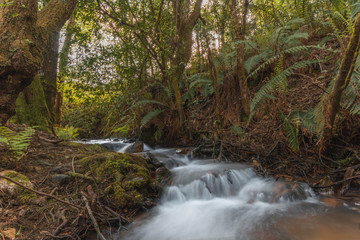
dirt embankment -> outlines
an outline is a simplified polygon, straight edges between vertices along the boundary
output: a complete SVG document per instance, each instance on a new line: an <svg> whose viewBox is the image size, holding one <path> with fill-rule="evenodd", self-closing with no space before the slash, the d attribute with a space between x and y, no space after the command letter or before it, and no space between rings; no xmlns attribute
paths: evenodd
<svg viewBox="0 0 360 240"><path fill-rule="evenodd" d="M131 221L132 217L143 210L154 206L161 192L162 188L170 178L170 172L160 163L153 159L140 156L142 155L113 153L99 145L85 145L72 142L60 141L50 135L37 131L27 152L17 163L12 152L4 145L0 145L0 174L5 177L0 177L0 239L75 239L84 238L88 232L94 230L94 226L98 225L102 229L107 229L110 225L118 227ZM4 179L15 180L15 184ZM15 190L9 192L9 186Z"/></svg>

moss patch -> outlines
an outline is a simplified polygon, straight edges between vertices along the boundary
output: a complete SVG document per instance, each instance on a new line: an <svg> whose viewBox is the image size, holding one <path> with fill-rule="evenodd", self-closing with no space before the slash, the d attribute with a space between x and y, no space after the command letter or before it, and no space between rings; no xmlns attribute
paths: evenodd
<svg viewBox="0 0 360 240"><path fill-rule="evenodd" d="M26 124L30 126L37 126L39 130L45 131L50 133L52 128L51 117L46 101L45 94L38 74L34 79L32 83L20 93L16 101L16 114L14 118L15 123L22 124Z"/></svg>
<svg viewBox="0 0 360 240"><path fill-rule="evenodd" d="M155 172L157 168L146 159L140 156L132 154L125 154L110 152L106 152L83 158L79 161L84 175L94 177L103 190L103 196L110 199L111 201L115 201L123 207L137 207L143 205L146 197L150 195L158 195L161 188Z"/></svg>
<svg viewBox="0 0 360 240"><path fill-rule="evenodd" d="M11 196L17 201L21 204L25 204L26 203L30 200L36 198L36 194L23 188L18 186L11 182L6 180L1 180L0 185L0 197L4 197L5 198L10 195ZM14 180L22 184L27 187L32 188L33 188L33 185L27 177L15 171L8 170L6 171L1 172L1 174Z"/></svg>

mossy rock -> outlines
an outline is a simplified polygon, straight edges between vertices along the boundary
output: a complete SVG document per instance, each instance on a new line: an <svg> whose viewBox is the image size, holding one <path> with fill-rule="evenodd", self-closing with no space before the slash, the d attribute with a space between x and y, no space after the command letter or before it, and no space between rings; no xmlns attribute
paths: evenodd
<svg viewBox="0 0 360 240"><path fill-rule="evenodd" d="M21 187L5 179L0 179L0 202L2 201L1 198L3 198L6 200L10 195L10 197L15 199L19 204L24 204L28 202L29 200L34 199L36 198L36 194ZM5 170L0 173L2 175L12 179L16 181L29 188L33 188L33 185L27 177L15 171L9 170Z"/></svg>
<svg viewBox="0 0 360 240"><path fill-rule="evenodd" d="M98 182L98 189L103 190L103 196L118 203L124 208L138 207L143 205L147 197L152 196L160 196L161 186L156 176L157 167L152 164L151 162L139 155L131 154L126 154L111 152L105 152L86 157L80 160L81 170L82 173L87 176L92 176Z"/></svg>

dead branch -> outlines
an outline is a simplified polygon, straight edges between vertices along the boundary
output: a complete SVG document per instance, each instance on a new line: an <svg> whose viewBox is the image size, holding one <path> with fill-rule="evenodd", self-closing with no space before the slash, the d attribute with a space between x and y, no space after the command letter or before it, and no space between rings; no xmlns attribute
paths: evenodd
<svg viewBox="0 0 360 240"><path fill-rule="evenodd" d="M92 211L90 207L90 205L85 193L83 192L81 192L83 201L85 202L85 205L92 222L95 229L97 233L99 238L101 239L99 240L106 240L106 239L102 234L101 232L98 224L95 217L94 216Z"/></svg>
<svg viewBox="0 0 360 240"><path fill-rule="evenodd" d="M353 177L352 177L336 182L329 185L323 186L310 186L313 188L329 188L339 184L343 183L347 181L353 180L359 178L360 178L360 175L358 175Z"/></svg>
<svg viewBox="0 0 360 240"><path fill-rule="evenodd" d="M46 196L54 199L58 201L69 205L78 209L82 209L82 207L74 204L70 202L66 201L60 199L55 196L42 192L35 190L25 186L22 184L8 177L4 176L0 174L0 178L6 179L6 180L11 182L25 189L35 193L39 195Z"/></svg>

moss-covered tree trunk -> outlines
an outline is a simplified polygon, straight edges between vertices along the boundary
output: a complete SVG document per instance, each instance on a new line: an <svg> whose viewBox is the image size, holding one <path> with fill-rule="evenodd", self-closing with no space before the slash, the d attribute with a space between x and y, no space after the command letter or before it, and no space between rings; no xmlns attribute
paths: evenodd
<svg viewBox="0 0 360 240"><path fill-rule="evenodd" d="M42 130L48 132L53 132L55 98L57 91L57 68L58 58L59 36L60 35L59 31L54 31L51 36L45 51L41 70L35 77L32 83L27 87L23 91L19 96L16 102L16 109L15 122L20 124L24 123L31 126L37 126Z"/></svg>
<svg viewBox="0 0 360 240"><path fill-rule="evenodd" d="M187 64L190 59L191 55L193 41L192 36L192 32L197 20L200 18L200 14L202 2L202 0L196 0L193 11L189 14L190 5L190 1L188 0L184 2L179 0L175 0L174 3L174 13L176 24L176 31L177 29L175 40L175 52L174 57L171 64L171 81L174 92L175 98L176 107L179 115L179 127L181 128L185 120L181 91L179 85L181 78Z"/></svg>
<svg viewBox="0 0 360 240"><path fill-rule="evenodd" d="M325 109L325 123L321 141L321 146L323 151L327 150L333 136L335 119L340 107L340 104L343 91L347 88L354 70L355 64L359 53L360 47L360 14L358 14L354 24L353 31L341 63L340 68L336 77L334 87L332 91L328 97L328 105Z"/></svg>
<svg viewBox="0 0 360 240"><path fill-rule="evenodd" d="M241 26L238 19L237 11L237 7L236 0L232 0L232 6L231 4L233 20L235 28L236 41L238 41L237 46L237 63L234 70L234 79L237 79L239 83L240 91L241 98L242 108L246 116L250 116L250 93L247 82L247 75L245 67L245 44L241 42L245 39L246 28L246 24L249 2L249 0L243 0L242 9L241 22Z"/></svg>
<svg viewBox="0 0 360 240"><path fill-rule="evenodd" d="M59 80L59 84L62 84L64 81L64 72L69 60L69 56L72 43L72 37L74 33L71 28L73 27L74 23L74 19L75 18L71 17L68 24L65 35L65 39L63 47L60 53L59 60L59 72L58 76ZM61 110L63 103L63 93L61 89L56 92L54 112L54 124L59 124L61 120Z"/></svg>
<svg viewBox="0 0 360 240"><path fill-rule="evenodd" d="M44 55L49 41L53 35L54 31L59 31L69 17L76 5L77 0L51 0L45 7L38 11L38 0L32 0L12 1L0 0L3 5L0 9L0 123L4 124L9 118L15 114L15 102L20 92L31 83L38 71L42 65Z"/></svg>

